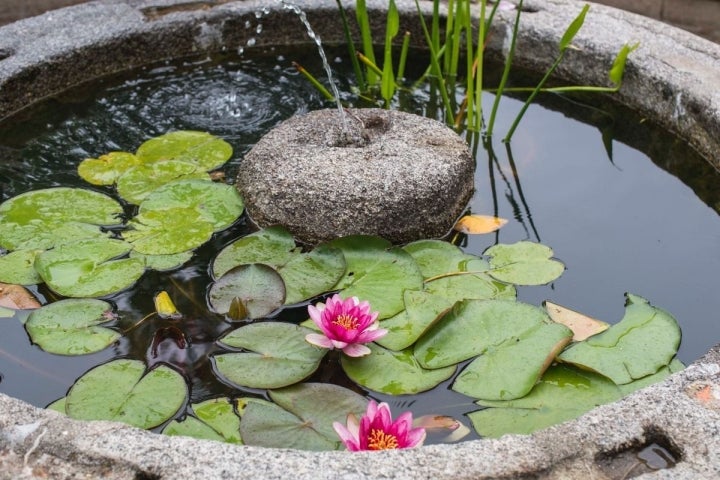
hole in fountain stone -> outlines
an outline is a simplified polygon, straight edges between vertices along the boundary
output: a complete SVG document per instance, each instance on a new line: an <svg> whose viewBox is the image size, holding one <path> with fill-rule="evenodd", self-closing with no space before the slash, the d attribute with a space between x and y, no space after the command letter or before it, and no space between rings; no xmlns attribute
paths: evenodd
<svg viewBox="0 0 720 480"><path fill-rule="evenodd" d="M657 429L651 428L646 431L644 442L639 442L617 452L608 452L598 455L595 460L600 469L612 480L624 480L660 470L673 468L682 461L681 450L662 432Z"/></svg>
<svg viewBox="0 0 720 480"><path fill-rule="evenodd" d="M720 235L720 200L716 187L720 175L688 147L627 110L605 101L588 109L576 103L593 99L544 97L531 108L510 150L486 151L476 142L475 193L468 206L472 212L509 218L509 223L495 234L472 236L458 235L455 242L466 253L479 256L492 245L527 240L548 244L567 267L561 278L546 286L518 288L518 299L538 307L546 298L614 324L624 316L624 292L633 291L675 315L684 332L678 358L687 364L703 355L718 337L714 315L720 308L720 298L711 292L718 272L717 239ZM234 154L221 171L231 185L243 165L243 158L262 136L285 119L329 106L289 62L296 59L317 73L322 71L313 54L284 49L265 58L227 56L166 62L92 83L29 108L3 123L0 131L2 202L28 191L59 186L88 188L76 172L80 160L119 150L133 151L144 141L172 130L203 130L221 137L232 145ZM147 271L131 289L107 297L120 315L113 327L123 332L154 310L153 295L165 289L187 319L175 324L187 338L187 349L165 337L152 349L153 336L168 323L155 318L144 321L108 348L86 356L52 355L31 344L23 324L28 311L0 321L0 371L3 392L41 407L65 396L75 381L93 367L118 359L136 359L152 366L167 365L184 374L190 392L176 419L194 418L191 405L222 397L268 399L267 389L237 388L219 378L210 358L227 350L216 340L246 324L207 310L207 287L214 281L208 267L222 248L256 231L246 216L196 250L188 262L172 272ZM394 412L411 409L415 415L447 415L470 425L467 415L480 409L473 399L449 389L457 373L427 392L400 396L368 391L325 360L307 381L329 381L390 405ZM402 91L396 107L408 112L438 117L431 93L423 88L411 94ZM322 296L279 311L255 323L282 321L296 324L308 319L306 306ZM509 125L521 103L510 96L502 101L498 128ZM330 54L344 60L334 64L343 91L350 91L349 63L341 51ZM680 458L661 435L631 451L636 455L656 444ZM52 303L59 297L43 285L28 287L44 303ZM383 131L389 124L373 120L365 124L369 132ZM347 278L361 283L368 271L357 267ZM404 179L388 178L387 195ZM113 187L91 187L114 197ZM526 85L519 74L513 81ZM473 431L466 439L479 438Z"/></svg>
<svg viewBox="0 0 720 480"><path fill-rule="evenodd" d="M14 51L13 50L0 48L0 61L4 60L14 55Z"/></svg>

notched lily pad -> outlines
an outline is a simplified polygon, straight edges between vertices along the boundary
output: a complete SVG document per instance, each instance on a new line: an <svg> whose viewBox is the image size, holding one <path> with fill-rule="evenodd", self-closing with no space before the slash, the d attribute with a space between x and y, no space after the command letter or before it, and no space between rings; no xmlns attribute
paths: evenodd
<svg viewBox="0 0 720 480"><path fill-rule="evenodd" d="M432 389L452 376L456 369L455 365L431 370L425 369L419 364L413 355L411 349L395 352L383 348L371 342L368 346L371 350L371 354L361 357L349 357L344 354L341 358L341 366L350 379L362 386L374 391L392 395L413 394Z"/></svg>
<svg viewBox="0 0 720 480"><path fill-rule="evenodd" d="M138 165L129 169L117 179L117 190L121 197L130 203L139 204L152 192L161 186L174 181L193 179L210 181L209 175L194 164L187 162L171 160L144 165Z"/></svg>
<svg viewBox="0 0 720 480"><path fill-rule="evenodd" d="M124 172L140 163L136 156L132 153L119 151L113 151L95 158L88 158L82 161L78 167L78 174L86 181L94 185L113 185Z"/></svg>
<svg viewBox="0 0 720 480"><path fill-rule="evenodd" d="M70 417L85 420L106 420L123 422L140 428L149 429L157 426L172 418L185 403L188 396L188 387L183 377L173 369L164 365L148 370L142 361L126 359L119 359L93 368L78 379L68 392L65 410Z"/></svg>
<svg viewBox="0 0 720 480"><path fill-rule="evenodd" d="M644 298L628 293L624 318L604 332L572 345L558 357L561 361L574 364L582 368L596 372L609 378L617 384L626 384L656 372L663 367L668 365L675 356L681 340L681 331L676 321L670 314L659 308L650 305Z"/></svg>
<svg viewBox="0 0 720 480"><path fill-rule="evenodd" d="M208 294L208 299L213 311L222 314L228 313L234 300L241 302L249 319L257 319L268 315L285 303L285 285L282 278L274 269L267 265L258 263L241 265L230 270L212 284Z"/></svg>
<svg viewBox="0 0 720 480"><path fill-rule="evenodd" d="M33 285L41 283L42 280L34 268L35 257L44 250L33 249L35 250L17 250L0 257L0 282L11 284L24 285Z"/></svg>
<svg viewBox="0 0 720 480"><path fill-rule="evenodd" d="M137 258L115 259L128 253L131 247L127 242L111 239L85 240L76 243L63 245L42 253L36 257L35 267L45 283L58 294L69 297L96 297L118 292L127 288L136 282L145 271L144 261Z"/></svg>
<svg viewBox="0 0 720 480"><path fill-rule="evenodd" d="M542 285L552 282L561 276L564 271L565 267L561 262L552 259L553 253L552 249L544 245L526 241L522 241L511 245L499 244L491 247L485 251L484 255L491 257L489 261L491 268L487 273L499 280L517 285Z"/></svg>
<svg viewBox="0 0 720 480"><path fill-rule="evenodd" d="M220 167L232 156L232 146L223 140L206 132L192 131L173 131L148 140L139 147L136 154L140 161L146 164L165 160L181 160L193 163L203 170L208 171Z"/></svg>
<svg viewBox="0 0 720 480"><path fill-rule="evenodd" d="M240 419L234 410L234 406L231 400L225 397L212 399L191 405L193 416L189 415L182 420L173 420L166 425L162 432L167 435L178 435L237 444L242 444L240 433Z"/></svg>
<svg viewBox="0 0 720 480"><path fill-rule="evenodd" d="M219 376L228 383L237 386L255 388L281 388L302 381L318 368L320 361L327 351L313 346L305 341L305 336L314 330L292 324L276 322L266 322L251 324L234 330L220 340L221 345L248 350L248 352L223 353L213 356L213 364Z"/></svg>
<svg viewBox="0 0 720 480"><path fill-rule="evenodd" d="M101 325L115 319L111 305L104 301L93 299L65 299L46 305L32 312L26 322L25 327L32 341L46 352L63 355L82 355L96 352L104 349L117 341L122 336L119 332Z"/></svg>

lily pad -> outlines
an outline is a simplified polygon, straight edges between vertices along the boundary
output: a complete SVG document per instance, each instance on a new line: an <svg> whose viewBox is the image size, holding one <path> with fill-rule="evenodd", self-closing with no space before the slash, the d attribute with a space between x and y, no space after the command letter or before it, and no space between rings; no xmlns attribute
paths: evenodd
<svg viewBox="0 0 720 480"><path fill-rule="evenodd" d="M118 359L91 369L75 382L69 391L66 400L66 413L73 418L85 420L106 420L123 422L141 428L149 429L157 426L172 418L185 403L188 396L188 387L183 377L173 369L164 365L148 370L142 361L126 359Z"/></svg>
<svg viewBox="0 0 720 480"><path fill-rule="evenodd" d="M36 255L44 250L17 250L0 257L0 282L19 285L33 285L42 283L42 280L34 268L34 262Z"/></svg>
<svg viewBox="0 0 720 480"><path fill-rule="evenodd" d="M146 268L163 272L171 271L180 267L191 259L193 255L193 251L183 251L175 254L157 255L145 255L134 250L130 252L130 257L133 258L137 257L144 261Z"/></svg>
<svg viewBox="0 0 720 480"><path fill-rule="evenodd" d="M11 318L14 316L15 312L14 310L9 309L2 306L0 306L0 318Z"/></svg>
<svg viewBox="0 0 720 480"><path fill-rule="evenodd" d="M232 156L232 147L225 141L206 132L192 131L175 131L148 140L139 147L136 154L140 161L146 164L165 160L181 160L194 163L203 170L208 171L220 167Z"/></svg>
<svg viewBox="0 0 720 480"><path fill-rule="evenodd" d="M515 400L505 401L489 401L483 400L476 402L480 406L493 407L467 414L476 430L483 437L499 437L505 434L529 434L538 430L576 418L599 405L613 402L638 389L663 380L675 370L665 367L655 374L647 377L640 381L625 385L622 389L607 379L600 375L563 365L556 365L547 370L541 380L527 396Z"/></svg>
<svg viewBox="0 0 720 480"><path fill-rule="evenodd" d="M490 349L496 348L507 341L518 338L536 326L545 323L550 323L550 319L544 311L536 306L509 300L466 300L458 303L415 344L414 353L420 364L425 368L439 368L456 364L460 362L485 353Z"/></svg>
<svg viewBox="0 0 720 480"><path fill-rule="evenodd" d="M140 163L137 157L133 153L118 151L114 151L96 158L88 158L82 161L78 167L78 174L86 181L94 185L113 185L124 172Z"/></svg>
<svg viewBox="0 0 720 480"><path fill-rule="evenodd" d="M383 321L381 327L388 330L387 334L375 342L388 349L396 351L402 350L414 344L421 335L441 318L444 313L451 308L455 301L440 295L430 293L423 291L409 290L404 293L404 301L405 309L396 315Z"/></svg>
<svg viewBox="0 0 720 480"><path fill-rule="evenodd" d="M473 255L464 253L460 248L442 240L421 240L410 243L402 248L413 257L418 265L425 279L450 272L454 272L467 271L467 265L470 260L478 260L484 263L485 270L490 267L485 261Z"/></svg>
<svg viewBox="0 0 720 480"><path fill-rule="evenodd" d="M119 332L100 325L114 319L111 305L104 301L93 299L65 299L46 305L32 312L26 322L25 327L32 341L46 352L63 355L80 355L92 353L102 350L114 343L122 336Z"/></svg>
<svg viewBox="0 0 720 480"><path fill-rule="evenodd" d="M475 359L461 371L452 386L453 390L473 398L495 400L509 400L519 398L529 393L559 352L571 341L572 331L563 325L555 323L541 323L487 351Z"/></svg>
<svg viewBox="0 0 720 480"><path fill-rule="evenodd" d="M445 276L438 276L434 279L425 283L425 292L443 296L448 299L458 301L468 299L484 300L495 299L515 299L517 294L515 287L513 285L496 280L485 273L458 273Z"/></svg>
<svg viewBox="0 0 720 480"><path fill-rule="evenodd" d="M139 204L152 192L161 186L174 181L193 179L210 181L210 177L205 171L201 170L193 163L174 160L161 161L147 165L138 165L129 169L117 179L117 190L121 197L130 203Z"/></svg>
<svg viewBox="0 0 720 480"><path fill-rule="evenodd" d="M0 247L10 250L50 249L57 245L87 238L108 237L97 227L120 224L120 216L123 212L121 205L110 197L96 192L77 188L58 187L28 192L9 199L0 205Z"/></svg>
<svg viewBox="0 0 720 480"><path fill-rule="evenodd" d="M218 255L213 263L213 272L215 277L224 275L229 269L241 264L256 263L263 263L274 267L283 279L286 291L285 304L297 303L329 291L345 273L345 260L341 251L326 245L319 245L310 252L302 253L287 230L279 226L274 226L242 238L224 248Z"/></svg>
<svg viewBox="0 0 720 480"><path fill-rule="evenodd" d="M61 295L69 297L96 297L118 292L129 287L137 281L144 272L145 266L141 259L135 258L113 259L128 253L131 247L128 243L110 238L99 240L84 240L76 243L63 245L42 253L36 257L35 268L49 288Z"/></svg>
<svg viewBox="0 0 720 480"><path fill-rule="evenodd" d="M159 211L151 211L137 215L128 224L130 229L123 232L123 237L132 244L135 251L144 255L173 255L192 250L202 245L210 239L214 231L213 225L205 221L195 209L189 208L176 208L171 210Z"/></svg>
<svg viewBox="0 0 720 480"><path fill-rule="evenodd" d="M240 419L234 410L234 406L229 398L214 398L191 406L194 416L187 415L184 420L173 420L166 425L161 433L168 435L179 435L202 439L221 441L227 443L242 444L240 433Z"/></svg>
<svg viewBox="0 0 720 480"><path fill-rule="evenodd" d="M66 397L63 397L49 404L46 408L46 409L53 410L64 415L66 414Z"/></svg>
<svg viewBox="0 0 720 480"><path fill-rule="evenodd" d="M271 448L289 448L314 451L335 450L339 448L340 444L339 439L330 439L319 433L311 426L306 424L302 419L279 406L268 402L250 401L244 409L240 428L243 439L248 444Z"/></svg>
<svg viewBox="0 0 720 480"><path fill-rule="evenodd" d="M421 290L423 278L419 267L410 254L399 248L390 248L389 242L380 238L361 235L355 235L337 239L328 243L329 246L340 249L343 253L346 261L346 273L333 288L342 290L340 294L343 298L355 296L370 303L373 311L379 311L379 319L392 317L404 309L403 293L407 290Z"/></svg>
<svg viewBox="0 0 720 480"><path fill-rule="evenodd" d="M285 287L282 277L272 268L264 264L245 264L234 268L226 273L212 284L208 294L208 300L214 312L225 314L229 312L234 299L238 299L243 305L249 319L257 319L268 315L285 303Z"/></svg>
<svg viewBox="0 0 720 480"><path fill-rule="evenodd" d="M625 315L621 321L602 333L589 338L583 342L574 344L559 356L559 360L599 373L607 377L617 384L626 384L656 372L661 368L669 364L674 357L680 344L681 332L676 320L667 312L651 305L644 298L631 294L627 294Z"/></svg>
<svg viewBox="0 0 720 480"><path fill-rule="evenodd" d="M251 352L238 352L218 354L212 358L216 371L222 379L235 386L255 388L280 388L300 382L316 370L327 350L317 348L305 341L305 336L314 330L292 324L276 322L266 322L251 324L234 330L220 340L221 345L248 350Z"/></svg>
<svg viewBox="0 0 720 480"><path fill-rule="evenodd" d="M491 257L489 261L491 268L488 273L496 279L517 285L542 285L552 282L561 276L564 271L565 267L561 262L552 259L553 253L552 249L544 245L526 241L522 241L511 245L499 244L491 247L485 251L484 255Z"/></svg>
<svg viewBox="0 0 720 480"><path fill-rule="evenodd" d="M234 223L244 210L244 203L237 190L234 186L194 179L180 180L166 184L155 190L140 204L139 213L146 215L150 212L168 212L178 209L193 209L197 211L201 219L213 226L214 231L220 231Z"/></svg>
<svg viewBox="0 0 720 480"><path fill-rule="evenodd" d="M371 349L371 354L361 357L349 357L344 354L341 358L341 366L350 379L364 387L377 392L393 395L413 394L432 389L452 376L456 369L455 365L431 370L424 369L417 361L409 348L399 352L387 350L375 344L371 343L367 345Z"/></svg>

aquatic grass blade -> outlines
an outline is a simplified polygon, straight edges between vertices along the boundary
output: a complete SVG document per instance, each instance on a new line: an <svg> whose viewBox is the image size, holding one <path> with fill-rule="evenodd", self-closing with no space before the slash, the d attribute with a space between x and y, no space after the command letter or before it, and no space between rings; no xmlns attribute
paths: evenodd
<svg viewBox="0 0 720 480"><path fill-rule="evenodd" d="M386 31L384 50L384 57L381 88L381 94L385 102L385 107L389 108L391 100L395 91L395 81L392 57L392 41L399 31L399 14L396 6L394 0L390 0L388 8Z"/></svg>
<svg viewBox="0 0 720 480"><path fill-rule="evenodd" d="M348 47L348 51L352 65L359 91L361 92L365 92L367 87L366 86L365 77L359 63L357 58L355 45L352 38L346 12L340 0L336 0L340 14L343 26L343 30Z"/></svg>
<svg viewBox="0 0 720 480"><path fill-rule="evenodd" d="M373 64L376 63L373 46L373 39L370 27L368 14L365 0L358 0L356 3L356 17L360 32L364 53L365 56L370 59ZM376 72L368 71L366 77L368 85L375 85L380 77L374 73Z"/></svg>

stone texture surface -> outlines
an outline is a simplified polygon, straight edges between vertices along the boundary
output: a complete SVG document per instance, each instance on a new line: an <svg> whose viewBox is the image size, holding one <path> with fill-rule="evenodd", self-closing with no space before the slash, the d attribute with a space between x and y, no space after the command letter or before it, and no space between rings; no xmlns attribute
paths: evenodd
<svg viewBox="0 0 720 480"><path fill-rule="evenodd" d="M290 118L266 134L244 158L237 183L251 218L260 226L283 225L300 241L312 244L351 234L381 235L395 243L404 243L423 238L441 237L448 233L466 206L474 189L474 161L464 140L453 131L438 121L403 112L378 109L350 109L345 111L345 127L337 109L325 109Z"/></svg>
<svg viewBox="0 0 720 480"><path fill-rule="evenodd" d="M364 478L453 479L526 478L531 479L623 478L622 453L632 459L636 451L657 441L673 452L678 465L636 478L671 479L712 479L720 477L720 418L717 407L720 397L720 350L716 347L694 365L664 382L631 395L623 401L599 407L579 419L529 436L514 436L418 449L353 455L340 452L315 453L233 446L178 437L166 437L112 423L74 421L0 394L0 478L98 478L125 479L256 478L360 479ZM242 25L268 2L252 0L233 2L180 2L176 0L101 0L47 14L0 28L0 118L83 80L178 55L187 55L246 45L248 38ZM560 73L560 80L604 85L609 64L622 43L640 41L642 46L628 59L627 79L616 98L682 136L720 168L720 46L652 20L595 4ZM529 9L520 32L517 65L543 70L553 62L560 36L584 3L572 0L527 0ZM292 14L273 4L273 13L264 18L264 34L258 38L258 46L309 42ZM342 38L333 1L320 2L298 1L325 42L340 42ZM507 45L509 13L502 13L494 31L488 53L500 57ZM414 1L398 0L403 24L420 40L416 22L407 21L415 12ZM383 13L376 11L372 17L376 34L384 30ZM381 10L386 1L368 1L370 9Z"/></svg>

